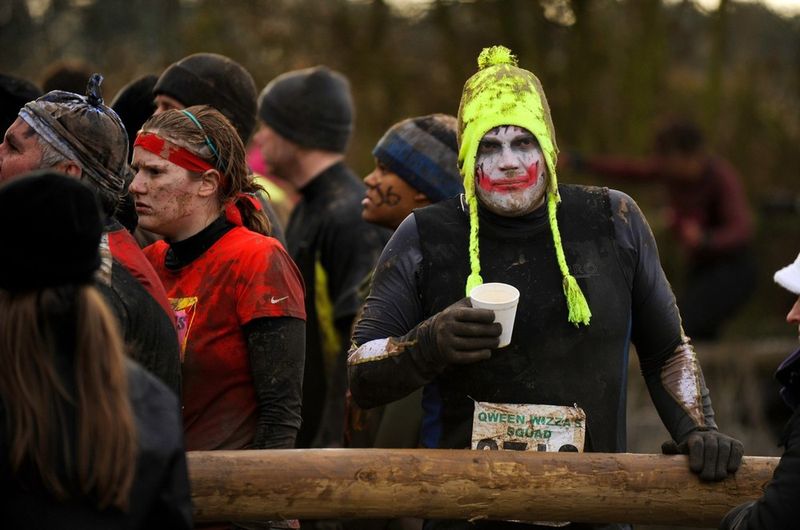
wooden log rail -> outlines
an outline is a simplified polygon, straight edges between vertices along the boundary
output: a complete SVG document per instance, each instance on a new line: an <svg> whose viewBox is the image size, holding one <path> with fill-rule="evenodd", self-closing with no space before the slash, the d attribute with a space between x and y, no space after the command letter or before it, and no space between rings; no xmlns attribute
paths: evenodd
<svg viewBox="0 0 800 530"><path fill-rule="evenodd" d="M189 452L188 457L196 521L211 521L337 518L373 518L411 516L434 518L593 522L620 522L705 527L715 527L730 508L761 495L779 459L767 457L746 457L737 475L718 483L703 483L689 471L686 457L642 454L548 453L505 451L344 449Z"/></svg>

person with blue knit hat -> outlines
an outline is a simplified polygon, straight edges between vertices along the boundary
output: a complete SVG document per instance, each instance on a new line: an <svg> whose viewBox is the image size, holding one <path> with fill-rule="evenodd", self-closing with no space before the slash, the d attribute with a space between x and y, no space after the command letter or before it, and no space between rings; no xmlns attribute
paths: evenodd
<svg viewBox="0 0 800 530"><path fill-rule="evenodd" d="M374 170L363 180L368 189L362 202L362 216L364 220L394 230L413 209L443 200L464 193L457 164L457 121L455 117L443 114L432 114L403 120L389 128L373 149L376 164Z"/></svg>
<svg viewBox="0 0 800 530"><path fill-rule="evenodd" d="M374 147L375 169L363 180L367 188L362 204L362 218L369 223L395 230L413 210L459 195L464 191L458 167L457 120L454 116L438 113L403 119L389 128ZM355 447L416 447L418 442L421 391L417 391L387 407L361 411L350 402L349 444ZM371 271L359 290L365 300L374 275Z"/></svg>
<svg viewBox="0 0 800 530"><path fill-rule="evenodd" d="M364 408L382 405L424 386L422 440L424 447L556 451L624 452L626 448L626 399L628 352L633 342L651 396L672 439L662 451L688 453L690 468L704 480L721 480L738 469L743 452L742 444L718 431L711 402L693 346L683 332L675 298L661 266L652 232L634 200L621 192L604 188L558 184L556 172L557 144L549 107L540 82L533 73L519 67L509 49L498 45L484 50L478 58L479 71L465 83L459 110L459 163L465 194L415 211L401 224L381 255L363 315L356 325L348 363L352 396ZM492 310L473 308L469 296L478 285L497 282L514 286L520 294L510 345L498 348L501 329ZM425 528L467 528L470 522L430 521ZM496 528L518 523L476 522L474 528ZM628 528L623 524L580 528Z"/></svg>

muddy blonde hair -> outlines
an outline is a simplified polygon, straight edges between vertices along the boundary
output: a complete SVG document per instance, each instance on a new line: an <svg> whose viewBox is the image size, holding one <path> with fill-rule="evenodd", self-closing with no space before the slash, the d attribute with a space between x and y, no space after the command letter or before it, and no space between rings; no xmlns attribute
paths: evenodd
<svg viewBox="0 0 800 530"><path fill-rule="evenodd" d="M255 182L247 167L245 147L235 128L225 116L210 106L199 105L180 110L170 110L149 118L142 127L142 131L155 133L167 140L184 147L216 168L222 177L218 190L218 199L223 209L230 203L234 203L241 215L244 227L267 236L271 234L270 222L265 213L253 205L251 201L243 199L242 194L255 196L260 192L266 194L263 188ZM197 123L193 121L187 112L196 119Z"/></svg>
<svg viewBox="0 0 800 530"><path fill-rule="evenodd" d="M127 511L136 465L137 446L135 421L130 403L124 347L115 317L95 287L83 285L58 287L17 294L0 290L0 395L6 416L6 428L11 471L22 484L39 484L59 500L88 496L100 510L112 506Z"/></svg>

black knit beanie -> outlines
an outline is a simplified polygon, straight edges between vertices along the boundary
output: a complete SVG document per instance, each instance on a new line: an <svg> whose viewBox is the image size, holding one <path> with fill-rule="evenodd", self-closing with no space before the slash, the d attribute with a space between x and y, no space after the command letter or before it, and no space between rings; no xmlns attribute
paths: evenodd
<svg viewBox="0 0 800 530"><path fill-rule="evenodd" d="M345 76L324 66L315 67L285 73L272 80L259 95L258 116L270 127L283 137L303 147L314 148L340 153L345 151L353 129L354 113L353 103L348 80Z"/></svg>
<svg viewBox="0 0 800 530"><path fill-rule="evenodd" d="M0 74L0 136L4 133L17 118L20 108L28 102L36 99L42 95L42 91L30 81L20 78L4 74Z"/></svg>
<svg viewBox="0 0 800 530"><path fill-rule="evenodd" d="M195 105L210 105L227 117L236 128L243 142L247 143L255 128L257 88L251 75L243 66L225 56L211 53L198 53L186 57L168 67L160 76L153 90L154 95L162 94L170 96L187 107Z"/></svg>
<svg viewBox="0 0 800 530"><path fill-rule="evenodd" d="M153 89L159 77L153 74L148 74L132 81L119 90L111 103L111 107L118 115L122 121L128 134L129 146L129 154L133 152L133 143L139 130L145 121L153 115L155 109Z"/></svg>
<svg viewBox="0 0 800 530"><path fill-rule="evenodd" d="M15 293L72 284L87 284L93 282L93 275L100 264L99 245L103 226L99 203L93 191L76 179L45 170L16 179L0 187L0 239L3 245L3 257L0 261L0 288Z"/></svg>

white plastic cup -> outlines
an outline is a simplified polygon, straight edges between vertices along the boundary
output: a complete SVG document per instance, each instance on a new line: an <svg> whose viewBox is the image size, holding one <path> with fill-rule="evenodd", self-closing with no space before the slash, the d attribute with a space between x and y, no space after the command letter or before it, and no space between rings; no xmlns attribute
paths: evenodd
<svg viewBox="0 0 800 530"><path fill-rule="evenodd" d="M470 293L471 307L494 310L495 316L494 322L500 322L502 331L498 348L508 346L511 342L516 312L520 295L519 291L511 285L503 283L486 283L474 287Z"/></svg>

